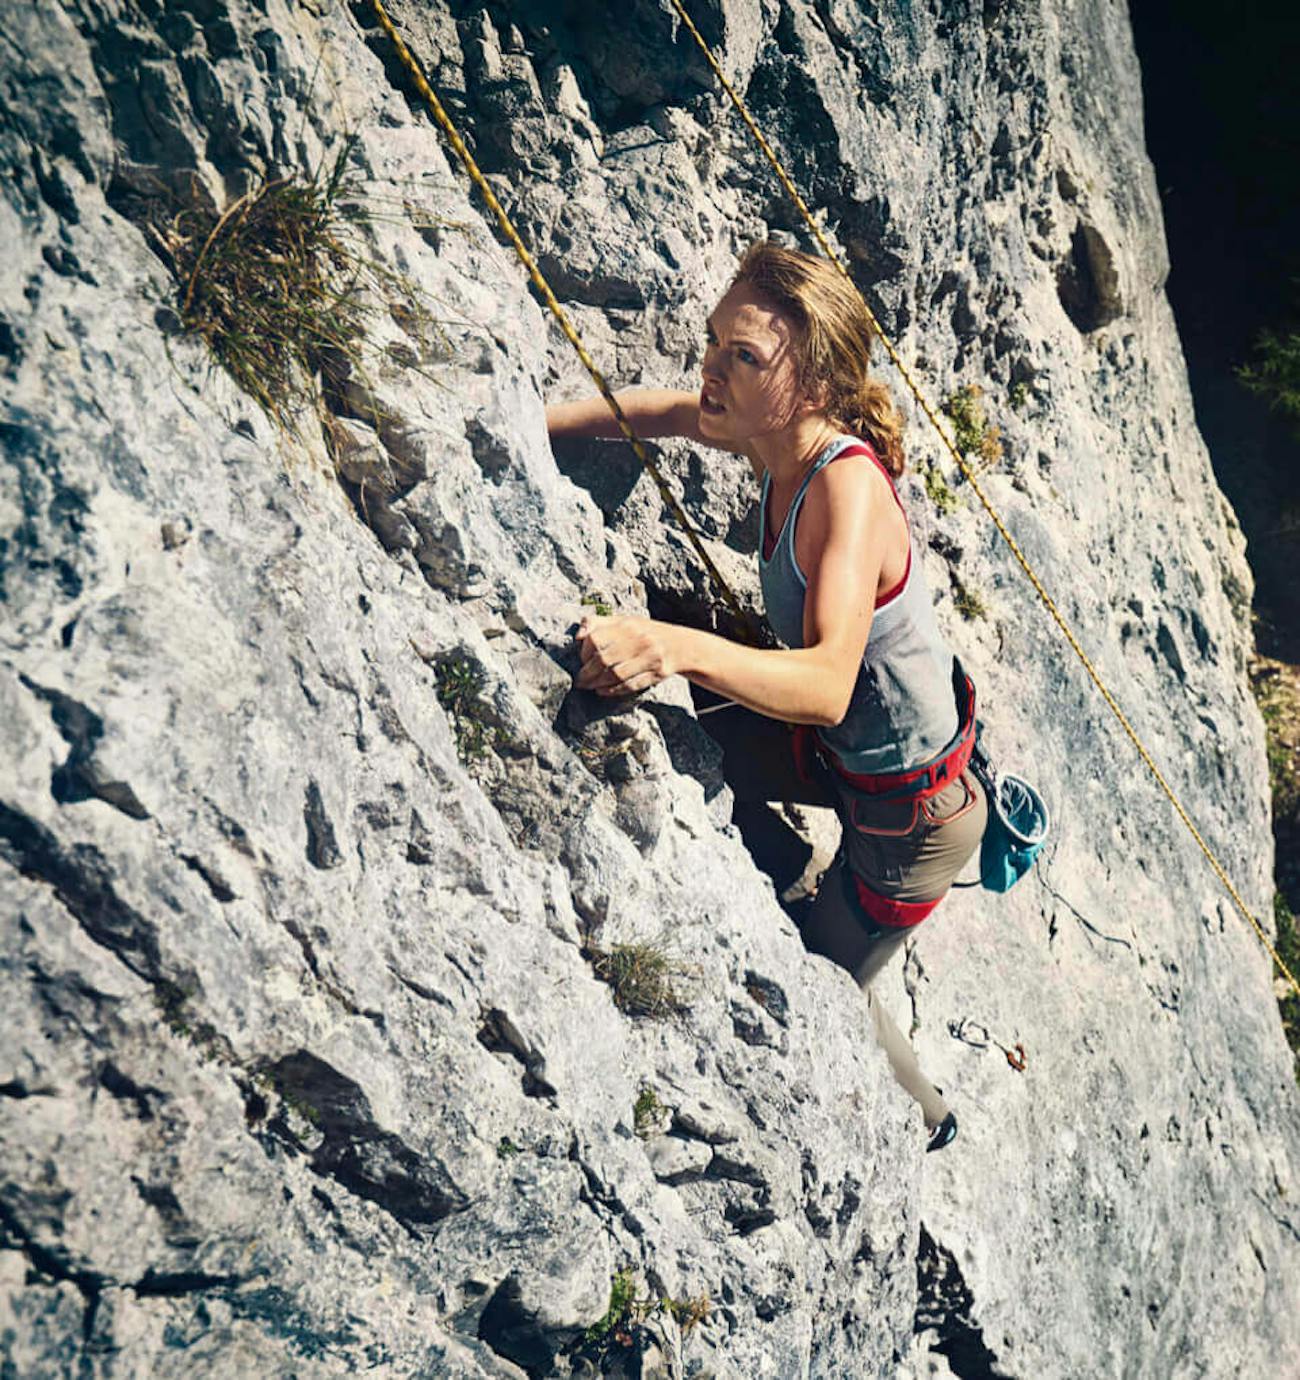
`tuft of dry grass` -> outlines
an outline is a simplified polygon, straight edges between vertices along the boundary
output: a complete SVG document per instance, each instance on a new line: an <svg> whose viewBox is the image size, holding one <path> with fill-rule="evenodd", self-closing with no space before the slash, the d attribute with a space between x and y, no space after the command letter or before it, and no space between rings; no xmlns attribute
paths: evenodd
<svg viewBox="0 0 1300 1380"><path fill-rule="evenodd" d="M368 341L372 326L386 316L415 341L415 348L404 351L402 362L418 369L422 357L449 357L449 342L420 291L410 279L386 267L362 230L367 222L379 219L347 165L356 140L347 138L329 167L268 177L219 211L197 178L134 189L129 209L171 271L177 290L176 309L182 329L204 340L218 364L287 432L296 436L301 415L317 416L324 396L353 376L366 382L375 350Z"/></svg>
<svg viewBox="0 0 1300 1380"><path fill-rule="evenodd" d="M627 1014L661 1019L684 1013L689 1008L677 985L687 972L660 945L649 941L615 945L607 950L588 944L587 954L595 975L611 987L616 1005Z"/></svg>

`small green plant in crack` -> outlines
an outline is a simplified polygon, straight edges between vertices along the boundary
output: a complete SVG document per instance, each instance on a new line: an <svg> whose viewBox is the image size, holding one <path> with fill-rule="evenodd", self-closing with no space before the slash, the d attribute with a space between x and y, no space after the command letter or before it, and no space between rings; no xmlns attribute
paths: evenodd
<svg viewBox="0 0 1300 1380"><path fill-rule="evenodd" d="M580 601L582 606L590 607L597 616L608 617L613 615L613 609L602 593L594 592L583 595Z"/></svg>
<svg viewBox="0 0 1300 1380"><path fill-rule="evenodd" d="M1009 390L1009 401L1012 408L1018 412L1025 406L1029 399L1030 395L1029 387L1026 381L1022 379L1013 383Z"/></svg>
<svg viewBox="0 0 1300 1380"><path fill-rule="evenodd" d="M684 1013L688 1007L676 984L685 976L685 970L667 954L661 945L651 942L633 942L604 949L588 944L587 954L596 976L612 988L615 1004L628 1015L664 1018Z"/></svg>
<svg viewBox="0 0 1300 1380"><path fill-rule="evenodd" d="M695 1327L708 1320L713 1310L711 1299L707 1292L683 1299L676 1299L668 1297L660 1298L658 1305L659 1311L673 1318L676 1322L683 1336L688 1335Z"/></svg>
<svg viewBox="0 0 1300 1380"><path fill-rule="evenodd" d="M961 617L967 621L972 621L986 617L987 613L986 605L978 592L965 584L955 573L950 573L953 595L954 607Z"/></svg>
<svg viewBox="0 0 1300 1380"><path fill-rule="evenodd" d="M642 1087L633 1105L634 1132L637 1136L645 1138L657 1132L662 1126L667 1115L667 1109L660 1100L654 1087L648 1084Z"/></svg>
<svg viewBox="0 0 1300 1380"><path fill-rule="evenodd" d="M317 1106L296 1089L289 1086L268 1067L255 1069L251 1076L252 1083L263 1095L277 1097L283 1109L294 1114L314 1127L319 1127L323 1116Z"/></svg>
<svg viewBox="0 0 1300 1380"><path fill-rule="evenodd" d="M503 1135L497 1143L496 1150L497 1157L502 1160L509 1160L521 1155L521 1148L508 1135Z"/></svg>
<svg viewBox="0 0 1300 1380"><path fill-rule="evenodd" d="M585 1332L585 1343L599 1356L608 1356L615 1345L627 1350L650 1338L648 1325L668 1317L675 1323L683 1339L696 1327L707 1320L714 1309L707 1293L685 1298L638 1296L636 1276L631 1267L623 1267L611 1279L610 1298L605 1315ZM658 1340L662 1343L666 1340L660 1327Z"/></svg>
<svg viewBox="0 0 1300 1380"><path fill-rule="evenodd" d="M1300 929L1283 893L1279 891L1274 896L1274 914L1276 926L1276 949L1279 956L1293 974L1300 974ZM1285 993L1278 1000L1285 1035L1294 1057L1294 1071L1297 1083L1300 1083L1300 1000L1285 980L1279 968L1275 964L1274 971L1278 991Z"/></svg>
<svg viewBox="0 0 1300 1380"><path fill-rule="evenodd" d="M228 1056L228 1048L216 1028L208 1022L196 1019L189 1009L189 1002L198 990L195 984L182 985L165 979L155 985L153 993L154 1001L168 1027L175 1036L187 1040L204 1060L225 1060Z"/></svg>
<svg viewBox="0 0 1300 1380"><path fill-rule="evenodd" d="M930 460L921 471L926 493L934 507L942 516L954 512L958 505L958 498L948 483L937 463Z"/></svg>
<svg viewBox="0 0 1300 1380"><path fill-rule="evenodd" d="M487 675L479 663L460 653L442 658L434 666L438 700L450 718L458 755L463 764L469 765L485 758L498 741L498 730L489 720L489 709L483 698Z"/></svg>
<svg viewBox="0 0 1300 1380"><path fill-rule="evenodd" d="M586 1330L585 1337L588 1343L603 1343L613 1334L619 1333L632 1316L636 1301L637 1284L634 1271L628 1266L616 1272L611 1281L610 1297L607 1311L601 1319ZM628 1336L623 1344L631 1344Z"/></svg>
<svg viewBox="0 0 1300 1380"><path fill-rule="evenodd" d="M953 423L953 439L957 449L964 457L974 455L978 458L977 470L987 469L1003 457L1003 449L999 429L987 420L982 390L979 385L971 383L957 390L943 403L943 410Z"/></svg>

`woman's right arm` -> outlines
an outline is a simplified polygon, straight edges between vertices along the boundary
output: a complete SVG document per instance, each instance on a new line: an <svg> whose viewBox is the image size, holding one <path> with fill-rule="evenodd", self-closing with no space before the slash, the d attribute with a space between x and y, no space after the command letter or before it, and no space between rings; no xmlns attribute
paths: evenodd
<svg viewBox="0 0 1300 1380"><path fill-rule="evenodd" d="M645 439L678 435L715 448L719 443L701 435L698 428L699 398L697 393L667 389L626 389L614 394L634 432ZM574 401L550 404L545 408L549 434L556 439L588 437L619 438L622 434L603 396L595 396Z"/></svg>

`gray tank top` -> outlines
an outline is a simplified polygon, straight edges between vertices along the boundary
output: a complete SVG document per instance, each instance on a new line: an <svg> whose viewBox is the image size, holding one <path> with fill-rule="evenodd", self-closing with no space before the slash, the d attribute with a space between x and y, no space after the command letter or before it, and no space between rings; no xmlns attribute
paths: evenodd
<svg viewBox="0 0 1300 1380"><path fill-rule="evenodd" d="M919 560L910 558L904 586L876 609L846 716L837 726L817 729L818 738L849 772L879 774L911 770L936 758L955 736L959 723L953 685L953 656L940 635ZM803 612L806 581L795 556L795 530L800 509L811 477L849 446L864 444L853 436L838 436L818 456L799 487L769 559L759 552L761 587L768 621L779 639L791 648L803 647ZM770 476L764 475L759 519L764 542L767 538ZM864 463L879 463L864 456Z"/></svg>

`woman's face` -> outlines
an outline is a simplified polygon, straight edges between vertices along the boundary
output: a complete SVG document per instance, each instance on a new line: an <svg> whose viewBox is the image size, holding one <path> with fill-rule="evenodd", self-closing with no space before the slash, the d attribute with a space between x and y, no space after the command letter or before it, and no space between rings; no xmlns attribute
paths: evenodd
<svg viewBox="0 0 1300 1380"><path fill-rule="evenodd" d="M799 385L793 346L793 326L786 316L770 306L747 284L736 284L725 294L706 323L707 343L702 366L699 424L701 433L715 440L741 443L785 429L804 412L817 408Z"/></svg>

